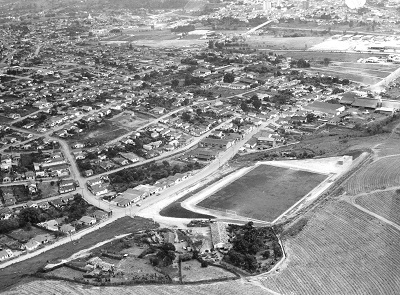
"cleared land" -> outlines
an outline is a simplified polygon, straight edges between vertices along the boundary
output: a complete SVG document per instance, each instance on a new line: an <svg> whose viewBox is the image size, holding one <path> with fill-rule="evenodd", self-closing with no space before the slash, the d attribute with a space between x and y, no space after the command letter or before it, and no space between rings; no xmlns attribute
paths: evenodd
<svg viewBox="0 0 400 295"><path fill-rule="evenodd" d="M234 278L235 275L221 268L212 266L208 266L207 268L201 268L200 263L196 260L191 260L186 262L182 262L181 266L182 278L182 282L192 282L204 280L212 280L226 278Z"/></svg>
<svg viewBox="0 0 400 295"><path fill-rule="evenodd" d="M278 50L282 49L303 50L309 48L326 40L326 37L310 37L312 36L304 37L297 37L293 38L289 37L275 37L271 35L251 35L247 37L247 41L252 47L259 48L267 48L272 51L278 49Z"/></svg>
<svg viewBox="0 0 400 295"><path fill-rule="evenodd" d="M99 124L93 129L88 129L78 135L71 137L68 141L72 144L77 142L100 144L107 142L127 133L128 133L128 130L124 128L120 125L116 123L109 120L105 120Z"/></svg>
<svg viewBox="0 0 400 295"><path fill-rule="evenodd" d="M389 157L380 159L376 161L365 167L359 171L349 180L345 188L346 192L351 195L356 195L363 192L367 192L372 191L378 189L383 189L394 186L400 185L400 156Z"/></svg>
<svg viewBox="0 0 400 295"><path fill-rule="evenodd" d="M379 223L376 219L345 202L339 202L328 204L316 213L306 226L304 230L295 237L284 242L288 257L287 266L271 276L260 279L263 285L282 294L299 294L304 295L313 294L397 294L400 289L400 249L398 245L400 238L400 232L388 225Z"/></svg>
<svg viewBox="0 0 400 295"><path fill-rule="evenodd" d="M108 239L112 238L116 235L130 233L142 229L148 229L158 227L150 220L139 217L132 218L128 217L123 217L108 225L84 236L84 238L77 241L71 242L50 250L42 254L7 267L0 271L0 292L4 291L8 288L18 283L22 277L36 272L41 267L45 266L48 261L57 261L57 260L69 257L75 253ZM60 292L55 292L54 294L60 294ZM29 289L26 289L29 294Z"/></svg>
<svg viewBox="0 0 400 295"><path fill-rule="evenodd" d="M136 112L132 117L132 112L126 111L112 118L111 121L116 122L125 127L130 128L137 128L143 125L148 122L151 118L152 117Z"/></svg>
<svg viewBox="0 0 400 295"><path fill-rule="evenodd" d="M371 194L365 195L359 197L355 199L356 204L360 205L365 208L399 225L400 225L400 192L392 191L387 191L385 192L379 192Z"/></svg>
<svg viewBox="0 0 400 295"><path fill-rule="evenodd" d="M217 210L230 210L234 211L239 215L261 220L272 221L308 193L327 177L324 175L303 171L265 165L260 165L242 177L236 180L211 196L199 203L198 205L204 207Z"/></svg>

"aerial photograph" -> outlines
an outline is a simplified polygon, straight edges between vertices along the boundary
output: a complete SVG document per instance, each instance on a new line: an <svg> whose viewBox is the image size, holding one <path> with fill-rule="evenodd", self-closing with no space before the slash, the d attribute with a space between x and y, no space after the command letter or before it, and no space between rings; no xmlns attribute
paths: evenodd
<svg viewBox="0 0 400 295"><path fill-rule="evenodd" d="M400 295L400 0L0 0L0 294L11 295L125 295Z"/></svg>

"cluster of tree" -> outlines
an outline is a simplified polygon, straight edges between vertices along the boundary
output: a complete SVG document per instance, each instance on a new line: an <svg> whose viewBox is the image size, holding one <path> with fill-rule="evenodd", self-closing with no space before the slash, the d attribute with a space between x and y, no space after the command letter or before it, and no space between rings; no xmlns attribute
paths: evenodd
<svg viewBox="0 0 400 295"><path fill-rule="evenodd" d="M197 60L196 60L192 58L186 57L188 58L181 59L181 63L183 64L192 65L198 65L198 64Z"/></svg>
<svg viewBox="0 0 400 295"><path fill-rule="evenodd" d="M263 256L266 256L265 252L269 249L266 244L271 242L274 252L274 259L279 260L283 254L275 234L274 233L272 228L268 227L254 228L252 221L243 226L230 224L228 230L234 238L230 242L234 245L224 258L227 261L250 272L255 272L258 267L256 256L259 252L263 252Z"/></svg>
<svg viewBox="0 0 400 295"><path fill-rule="evenodd" d="M110 181L116 190L116 191L120 192L132 187L136 186L143 182L150 183L152 184L158 180L165 178L171 175L175 175L177 173L184 173L192 170L199 169L202 167L199 163L188 163L182 166L176 164L171 166L168 161L164 161L161 163L153 163L145 165L135 168L130 168L119 171L110 175Z"/></svg>
<svg viewBox="0 0 400 295"><path fill-rule="evenodd" d="M153 266L161 266L165 267L171 265L173 262L176 256L175 251L175 246L171 243L165 243L158 247L156 253L156 254L151 257L150 256L150 261Z"/></svg>
<svg viewBox="0 0 400 295"><path fill-rule="evenodd" d="M198 86L205 82L203 77L196 77L188 74L188 75L185 76L185 86L193 85L197 85Z"/></svg>
<svg viewBox="0 0 400 295"><path fill-rule="evenodd" d="M290 64L293 69L293 67L302 68L308 68L310 67L310 63L303 59L298 59L300 60L295 61L297 60L290 61L292 62Z"/></svg>
<svg viewBox="0 0 400 295"><path fill-rule="evenodd" d="M232 73L226 73L223 78L223 82L228 83L233 83L235 79L235 75Z"/></svg>
<svg viewBox="0 0 400 295"><path fill-rule="evenodd" d="M192 31L196 30L195 29L195 27L196 26L188 24L190 25L185 25L174 27L176 28L171 28L171 32L180 33L186 33Z"/></svg>

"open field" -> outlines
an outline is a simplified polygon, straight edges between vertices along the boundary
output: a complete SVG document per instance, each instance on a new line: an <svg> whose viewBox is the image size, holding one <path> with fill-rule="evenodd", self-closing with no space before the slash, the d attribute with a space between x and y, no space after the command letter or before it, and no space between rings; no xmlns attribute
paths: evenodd
<svg viewBox="0 0 400 295"><path fill-rule="evenodd" d="M68 139L68 143L72 144L76 142L101 144L107 142L125 134L129 131L118 124L109 120L104 120L103 122L97 125L95 129L84 130L83 132Z"/></svg>
<svg viewBox="0 0 400 295"><path fill-rule="evenodd" d="M370 74L366 73L361 70L351 70L338 67L327 67L323 68L317 67L313 67L315 68L311 68L304 70L312 73L318 73L323 74L329 76L339 77L342 79L348 79L348 80L368 85L375 84L381 81L386 75L379 77L374 74Z"/></svg>
<svg viewBox="0 0 400 295"><path fill-rule="evenodd" d="M0 275L0 292L4 291L8 288L18 283L22 278L22 277L36 272L39 268L44 267L47 263L47 261L57 261L60 259L67 258L79 251L86 249L102 241L112 238L116 235L131 233L140 229L156 228L158 225L153 223L151 220L139 217L132 218L128 217L124 217L117 220L112 223L84 236L84 238L73 242L68 243L48 251L42 254L12 265L1 270Z"/></svg>
<svg viewBox="0 0 400 295"><path fill-rule="evenodd" d="M198 205L204 207L217 210L230 210L235 211L238 215L266 221L273 221L280 215L308 193L321 182L326 178L326 175L297 170L266 165L260 165L255 168L246 174L199 203Z"/></svg>
<svg viewBox="0 0 400 295"><path fill-rule="evenodd" d="M291 57L294 59L299 59L301 58L312 61L323 61L325 57L331 59L332 61L345 62L357 62L361 58L368 58L374 54L354 53L339 53L331 52L309 51L311 50L305 51L299 51L284 50L275 53L282 55L286 57Z"/></svg>
<svg viewBox="0 0 400 295"><path fill-rule="evenodd" d="M272 35L249 35L246 41L251 45L249 46L259 49L263 48L267 48L272 51L278 49L278 50L283 49L302 50L307 49L311 47L324 41L327 37L299 37L291 38L279 37L275 37Z"/></svg>
<svg viewBox="0 0 400 295"><path fill-rule="evenodd" d="M152 119L151 117L137 112L134 113L134 116L132 116L132 112L126 111L123 112L113 117L110 121L116 122L124 127L132 129L137 128L149 122L150 119Z"/></svg>
<svg viewBox="0 0 400 295"><path fill-rule="evenodd" d="M356 198L355 203L374 213L375 213L399 225L400 225L400 193L393 191L387 191L383 192L378 192L366 195L363 195Z"/></svg>
<svg viewBox="0 0 400 295"><path fill-rule="evenodd" d="M7 123L11 122L13 120L4 116L0 116L0 124Z"/></svg>
<svg viewBox="0 0 400 295"><path fill-rule="evenodd" d="M347 183L345 187L346 192L351 195L356 195L363 192L367 192L378 189L384 189L393 186L400 185L400 171L399 167L400 163L400 156L394 156L392 157L384 158L377 160L369 165L363 168L354 175Z"/></svg>
<svg viewBox="0 0 400 295"><path fill-rule="evenodd" d="M55 196L59 195L57 183L55 181L52 186L51 183L52 182L41 182L43 183L38 183L37 187L41 190L41 194L42 198L46 198Z"/></svg>
<svg viewBox="0 0 400 295"><path fill-rule="evenodd" d="M400 128L396 128L398 129L392 134L390 138L381 144L376 147L375 150L376 151L378 156L381 157L393 155L400 155L400 144L399 146L400 140Z"/></svg>
<svg viewBox="0 0 400 295"><path fill-rule="evenodd" d="M197 260L189 260L191 261L182 262L181 266L182 278L182 282L192 282L204 280L208 280L226 278L234 278L235 275L221 268L213 266L209 266L206 268L202 268Z"/></svg>
<svg viewBox="0 0 400 295"><path fill-rule="evenodd" d="M61 267L56 269L55 269L47 273L47 275L54 276L56 276L60 278L74 279L75 278L81 278L84 273L80 271L67 267Z"/></svg>
<svg viewBox="0 0 400 295"><path fill-rule="evenodd" d="M180 294L213 295L241 294L254 295L273 295L275 294L252 284L237 280L233 281L223 282L208 284L184 285L150 285L144 286L98 287L88 286L61 281L45 280L36 280L25 283L6 293L8 295L39 295L62 294L75 294L96 295L100 294L105 295L123 294L136 295L182 295Z"/></svg>
<svg viewBox="0 0 400 295"><path fill-rule="evenodd" d="M296 237L287 239L284 243L288 256L284 266L276 273L260 278L263 285L281 294L301 295L360 294L397 294L400 289L400 249L398 245L400 238L400 232L392 227L381 222L346 202L336 201L326 205L318 210L305 227Z"/></svg>

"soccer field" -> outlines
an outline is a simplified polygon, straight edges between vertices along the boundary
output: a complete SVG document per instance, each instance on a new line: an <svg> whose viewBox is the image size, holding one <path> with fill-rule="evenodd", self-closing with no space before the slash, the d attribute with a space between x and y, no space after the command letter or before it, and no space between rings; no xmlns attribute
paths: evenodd
<svg viewBox="0 0 400 295"><path fill-rule="evenodd" d="M265 165L259 165L245 175L226 186L198 204L200 206L211 209L223 211L228 210L235 211L238 215L270 222L274 220L312 190L328 176L325 175L304 171Z"/></svg>

